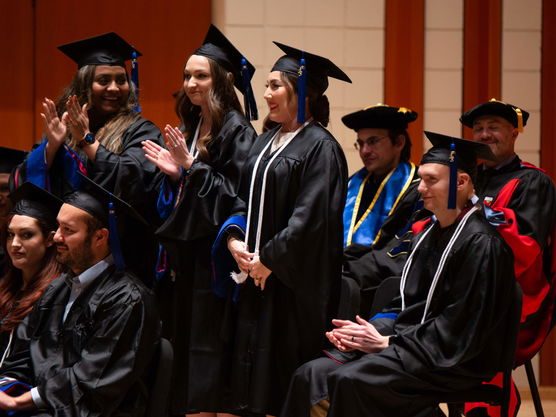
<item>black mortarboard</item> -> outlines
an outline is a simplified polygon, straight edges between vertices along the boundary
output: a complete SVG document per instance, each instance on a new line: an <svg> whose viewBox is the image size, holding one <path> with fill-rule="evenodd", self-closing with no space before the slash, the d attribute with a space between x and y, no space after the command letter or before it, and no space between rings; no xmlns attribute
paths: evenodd
<svg viewBox="0 0 556 417"><path fill-rule="evenodd" d="M27 216L40 220L48 226L49 230L56 230L58 224L56 219L61 206L63 204L62 200L44 189L37 186L30 182L26 182L10 194L10 199L13 203L13 207L10 213Z"/></svg>
<svg viewBox="0 0 556 417"><path fill-rule="evenodd" d="M87 212L100 221L103 225L109 229L110 235L110 244L116 265L121 269L125 268L125 264L121 250L117 224L117 215L122 219L123 216L134 219L146 225L148 224L144 218L130 205L113 194L78 171L78 175L80 175L84 182L84 190L74 191L64 196L64 202Z"/></svg>
<svg viewBox="0 0 556 417"><path fill-rule="evenodd" d="M408 124L416 120L419 115L410 109L403 107L393 107L383 104L377 104L343 116L341 120L347 127L356 131L363 128L390 129L407 129Z"/></svg>
<svg viewBox="0 0 556 417"><path fill-rule="evenodd" d="M273 41L286 54L277 60L270 71L279 71L296 75L299 77L298 88L298 123L304 122L305 101L306 93L306 85L312 88L319 94L323 94L326 90L328 86L328 77L351 83L351 79L338 67L329 59L289 46Z"/></svg>
<svg viewBox="0 0 556 417"><path fill-rule="evenodd" d="M451 209L455 208L457 180L457 170L460 169L470 175L474 181L476 177L478 159L495 161L496 159L489 146L483 143L468 140L445 135L427 131L423 131L433 145L423 156L421 160L421 165L428 163L438 163L450 167L450 178L448 208Z"/></svg>
<svg viewBox="0 0 556 417"><path fill-rule="evenodd" d="M527 111L523 110L516 106L492 98L490 101L478 105L463 114L460 118L460 122L464 125L471 128L473 127L473 122L479 117L489 115L499 116L507 120L521 132L526 124L530 114Z"/></svg>
<svg viewBox="0 0 556 417"><path fill-rule="evenodd" d="M22 162L27 154L27 152L19 150L4 147L0 147L0 173L11 173L13 169Z"/></svg>
<svg viewBox="0 0 556 417"><path fill-rule="evenodd" d="M97 65L124 66L125 61L132 59L135 51L137 57L143 55L113 31L108 33L62 45L57 48L78 64L78 68L88 65Z"/></svg>
<svg viewBox="0 0 556 417"><path fill-rule="evenodd" d="M250 83L255 71L254 67L244 56L226 37L217 27L211 24L205 37L203 43L193 54L207 57L215 61L234 75L234 84L241 92L245 98L245 109L248 119L257 120L257 112L256 105L252 89Z"/></svg>

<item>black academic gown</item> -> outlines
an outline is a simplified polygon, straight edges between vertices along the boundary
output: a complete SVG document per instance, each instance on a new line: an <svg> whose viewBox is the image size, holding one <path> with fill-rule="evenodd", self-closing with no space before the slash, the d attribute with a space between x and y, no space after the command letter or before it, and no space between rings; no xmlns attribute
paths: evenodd
<svg viewBox="0 0 556 417"><path fill-rule="evenodd" d="M164 307L164 335L170 338L174 347L174 373L170 403L173 414L222 410L227 402L224 390L230 351L228 328L229 300L218 298L212 291L211 284L213 277L211 262L211 247L221 226L230 215L233 203L237 196L243 164L256 137L256 133L248 121L237 111L230 111L226 116L221 130L208 146L210 162L195 161L186 177L182 195L177 205L157 232L157 236L167 250L169 267L176 273L174 282L164 282L159 289L159 298Z"/></svg>
<svg viewBox="0 0 556 417"><path fill-rule="evenodd" d="M480 166L477 184L478 195L487 207L484 211L489 221L496 226L499 232L513 250L514 256L515 277L521 287L523 296L523 313L516 356L516 363L521 364L530 359L540 350L556 319L554 286L556 286L554 248L556 216L556 189L550 177L537 167L523 162L516 155L510 162L498 168L485 169Z"/></svg>
<svg viewBox="0 0 556 417"><path fill-rule="evenodd" d="M131 205L148 221L149 227L127 217L122 226L121 245L127 267L140 277L147 285L151 285L154 276L157 250L157 245L154 236L155 227L160 223L156 207L159 186L162 178L159 169L146 158L140 142L150 140L164 147L161 131L151 122L141 117L126 129L122 135L122 147L120 153L110 152L100 144L94 162L87 159L86 154L78 149L77 152L84 164L91 179ZM50 168L48 180L51 192L60 197L73 189L76 185L69 182L66 170L76 168L76 166L68 167L64 162L65 149L61 148L57 153L54 163ZM27 180L28 170L27 161L24 161L17 170L17 187ZM45 184L35 184L42 187Z"/></svg>
<svg viewBox="0 0 556 417"><path fill-rule="evenodd" d="M300 364L317 356L324 343L324 332L330 325L330 318L336 314L341 270L343 235L342 217L347 183L347 166L341 147L331 134L319 124L310 123L299 133L273 162L268 172L260 248L260 261L273 272L267 279L264 291L254 285L250 278L240 287L233 362L232 390L235 409L265 414L277 415L281 407L291 375ZM256 158L277 132L278 127L259 136L252 149L244 171L242 186L242 202L248 201L248 191ZM272 155L269 149L259 164L254 189L251 237L248 243L250 249L254 249L254 237L261 193L263 171ZM245 205L238 201L243 208L235 214L246 216Z"/></svg>
<svg viewBox="0 0 556 417"><path fill-rule="evenodd" d="M47 405L47 409L38 411L35 415L63 417L122 416L144 416L147 392L145 377L159 339L160 323L152 294L132 275L124 271L118 271L112 265L93 281L75 301L63 323L62 318L70 293L70 287L62 276L51 283L30 314L17 329L17 336L13 352L0 370L0 375L15 378L38 388L41 398Z"/></svg>
<svg viewBox="0 0 556 417"><path fill-rule="evenodd" d="M510 249L480 213L473 213L449 255L424 322L421 321L428 292L441 255L459 222L441 230L437 224L415 253L404 291L406 307L395 319L383 318L371 321L383 335L392 335L389 346L381 352L373 354L345 353L332 349L326 353L330 356L306 364L297 371L291 385L289 395L281 415L291 417L308 416L310 406L328 397L330 401L329 417L349 416L382 417L390 416L409 417L430 415L434 393L469 389L492 377L499 369L499 361L507 347L501 341L505 340L510 312L516 308L514 295L513 258ZM390 311L399 310L394 303ZM416 235L414 244L421 235Z"/></svg>
<svg viewBox="0 0 556 417"><path fill-rule="evenodd" d="M421 179L415 174L413 181L400 199L395 209L387 218L381 228L378 240L371 245L352 244L344 248L344 256L342 274L343 279L353 281L352 288L358 288L360 292L360 305L358 313L365 318L370 310L376 289L384 279L393 276L400 276L404 264L407 257L407 252L412 235L411 228L412 224L431 214L426 210L422 210L422 201L417 188Z"/></svg>

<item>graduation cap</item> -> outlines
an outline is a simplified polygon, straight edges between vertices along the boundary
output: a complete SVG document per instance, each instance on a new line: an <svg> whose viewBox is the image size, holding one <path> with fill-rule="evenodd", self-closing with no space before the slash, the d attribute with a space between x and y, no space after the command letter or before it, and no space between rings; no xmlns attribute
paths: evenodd
<svg viewBox="0 0 556 417"><path fill-rule="evenodd" d="M99 65L118 66L125 67L125 61L132 60L131 71L131 78L136 87L139 91L139 70L137 58L143 55L117 34L113 32L108 33L58 46L58 49L79 65L78 69L88 65ZM140 107L136 106L136 111L140 111Z"/></svg>
<svg viewBox="0 0 556 417"><path fill-rule="evenodd" d="M11 173L13 169L23 161L27 154L27 152L19 150L4 147L0 147L0 173Z"/></svg>
<svg viewBox="0 0 556 417"><path fill-rule="evenodd" d="M464 125L471 128L473 127L473 122L479 117L489 115L499 116L505 119L513 125L519 132L523 132L523 128L526 124L529 117L529 113L514 105L497 100L493 98L489 101L478 105L463 114L460 118L460 122Z"/></svg>
<svg viewBox="0 0 556 417"><path fill-rule="evenodd" d="M34 218L43 222L48 226L49 230L56 230L58 224L56 219L63 201L54 195L44 189L37 186L30 182L26 182L8 196L12 202L13 207L10 213L13 214L22 215Z"/></svg>
<svg viewBox="0 0 556 417"><path fill-rule="evenodd" d="M298 115L297 122L302 124L305 120L305 105L306 89L307 85L315 89L318 94L323 94L326 90L328 86L328 77L351 83L351 79L338 67L329 59L274 41L275 44L286 54L277 60L271 71L278 71L293 74L299 77L297 94L298 96Z"/></svg>
<svg viewBox="0 0 556 417"><path fill-rule="evenodd" d="M450 209L454 209L456 200L457 176L457 170L460 169L470 175L474 179L476 175L477 165L477 160L479 159L495 161L496 159L489 146L483 143L449 136L428 131L423 131L433 145L423 156L421 161L421 165L428 163L436 163L449 166L450 170L450 177L448 207Z"/></svg>
<svg viewBox="0 0 556 417"><path fill-rule="evenodd" d="M193 54L207 57L215 61L234 75L234 85L244 95L244 103L246 116L248 120L257 120L258 117L256 104L251 84L251 80L255 72L255 68L231 42L226 37L217 27L211 24L205 37L203 43Z"/></svg>
<svg viewBox="0 0 556 417"><path fill-rule="evenodd" d="M79 65L78 68L88 65L98 65L121 66L125 67L125 61L132 59L134 51L137 57L143 55L117 34L113 32L108 33L84 39L59 46L57 48Z"/></svg>
<svg viewBox="0 0 556 417"><path fill-rule="evenodd" d="M118 231L118 218L125 217L131 218L144 224L148 225L145 219L130 205L113 194L78 171L78 175L84 180L84 190L74 191L64 196L64 202L85 211L101 222L103 226L109 228L109 238L111 250L117 267L120 269L125 269L125 264L122 253Z"/></svg>
<svg viewBox="0 0 556 417"><path fill-rule="evenodd" d="M343 116L341 120L347 127L357 131L363 128L392 129L407 129L408 124L414 121L418 118L418 114L410 109L403 107L393 107L383 104L377 104Z"/></svg>

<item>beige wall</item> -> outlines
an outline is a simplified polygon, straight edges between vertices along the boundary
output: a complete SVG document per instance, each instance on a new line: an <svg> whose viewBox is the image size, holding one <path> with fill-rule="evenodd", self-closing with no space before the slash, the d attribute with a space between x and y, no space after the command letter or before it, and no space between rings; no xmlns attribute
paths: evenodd
<svg viewBox="0 0 556 417"><path fill-rule="evenodd" d="M341 116L357 109L383 101L384 40L385 0L213 0L213 20L233 41L257 68L253 84L261 118L268 113L263 98L265 78L273 63L280 55L280 50L271 43L276 40L328 57L341 67L354 81L350 85L332 79L327 94L331 104L331 122L329 128L344 148L352 173L360 167L359 157L353 147L354 133L342 125ZM458 120L462 110L463 30L463 0L426 0L425 37L425 89L423 121L425 129L458 136L462 134ZM541 0L503 0L503 40L502 99L522 107L531 113L530 121L517 143L518 152L530 163L539 164L540 130L540 53L541 31ZM255 122L255 128L260 131L260 122ZM431 145L425 139L425 148Z"/></svg>
<svg viewBox="0 0 556 417"><path fill-rule="evenodd" d="M261 120L268 112L263 98L265 79L273 63L281 56L281 52L271 41L277 41L325 56L342 68L352 79L353 85L331 79L327 93L331 106L331 120L329 129L343 146L352 172L360 168L361 163L353 145L356 133L344 127L340 119L344 114L383 101L384 38L384 0L213 0L214 21L257 68L253 83ZM253 124L259 132L261 125L260 121Z"/></svg>
<svg viewBox="0 0 556 417"><path fill-rule="evenodd" d="M540 164L540 110L541 96L540 92L541 84L541 40L542 0L503 0L503 7L502 92L503 100L522 107L531 113L528 123L516 144L517 151L524 160L534 164Z"/></svg>

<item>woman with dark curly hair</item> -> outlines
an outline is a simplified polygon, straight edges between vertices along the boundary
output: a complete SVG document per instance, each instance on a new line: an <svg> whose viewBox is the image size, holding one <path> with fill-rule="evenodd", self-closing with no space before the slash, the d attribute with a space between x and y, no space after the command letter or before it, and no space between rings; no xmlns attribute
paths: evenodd
<svg viewBox="0 0 556 417"><path fill-rule="evenodd" d="M343 152L338 142L325 128L329 120L329 104L325 92L330 76L350 83L348 76L327 59L277 43L286 54L277 61L267 77L267 86L264 97L269 107L269 113L265 124L267 131L257 138L245 163L235 220L231 221L227 245L240 271L232 275L240 285L237 305L238 311L233 358L232 388L235 408L243 412L272 415L278 415L292 374L299 365L319 355L325 341L325 332L337 307L341 271L343 231L342 218L347 182L347 166ZM241 233L243 219L245 235Z"/></svg>
<svg viewBox="0 0 556 417"><path fill-rule="evenodd" d="M56 249L52 238L57 228L56 215L63 202L41 188L27 182L10 196L14 205L3 228L1 237L3 246L7 254L7 260L6 271L0 281L0 364L8 356L14 330L30 311L35 303L41 296L47 286L52 280L60 275L60 266L56 259Z"/></svg>
<svg viewBox="0 0 556 417"><path fill-rule="evenodd" d="M146 139L159 144L163 143L161 132L155 125L142 117L138 111L138 89L126 71L125 61L132 59L134 69L137 65L135 58L141 54L114 32L59 46L60 50L78 64L77 72L56 103L48 98L44 98L42 117L45 123L46 137L40 145L30 153L27 159L15 174L16 186L24 181L29 181L61 197L67 192L82 187L79 171L134 207L139 213L151 223L157 224L156 201L158 196L159 178L157 167L146 159L140 143ZM124 237L123 254L130 268L148 284L153 280L156 256L156 247L152 229L127 226Z"/></svg>
<svg viewBox="0 0 556 417"><path fill-rule="evenodd" d="M201 412L206 415L227 410L228 396L225 390L229 357L229 339L226 326L230 305L229 300L231 287L213 288L211 247L219 229L229 215L239 187L241 168L257 134L244 115L234 89L234 84L246 98L246 114L256 117L256 109L250 85L254 69L234 46L215 26L211 26L202 46L187 59L183 74L183 87L176 99L176 111L182 123L182 130L167 125L165 129L167 150L150 142L143 143L147 158L156 164L167 176L159 206L167 219L156 233L167 253L168 266L173 278L161 280L159 290L165 335L172 340L175 352L171 404L172 414L196 413Z"/></svg>

